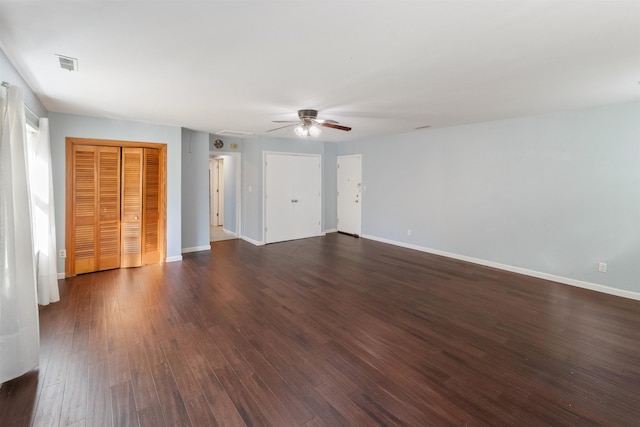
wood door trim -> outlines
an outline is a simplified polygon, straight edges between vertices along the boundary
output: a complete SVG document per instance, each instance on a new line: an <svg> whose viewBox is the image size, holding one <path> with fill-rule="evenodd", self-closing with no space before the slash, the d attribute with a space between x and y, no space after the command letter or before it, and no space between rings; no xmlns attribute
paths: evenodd
<svg viewBox="0 0 640 427"><path fill-rule="evenodd" d="M113 140L107 140L87 138L68 137L66 138L67 146L70 142L73 145L88 145L111 146L123 147L140 148L149 148L162 149L166 150L166 144L160 143L137 141Z"/></svg>
<svg viewBox="0 0 640 427"><path fill-rule="evenodd" d="M166 209L167 205L166 182L166 178L167 144L150 142L118 140L108 140L89 138L65 137L66 147L65 151L66 159L65 208L65 247L67 251L67 256L65 259L65 277L75 276L74 259L75 261L74 244L74 234L73 229L74 225L73 216L73 147L76 145L87 145L124 147L151 148L160 150L161 173L160 180L161 205L162 209L160 213L161 229L160 243L159 248L161 252L160 256L161 262L165 262L166 258Z"/></svg>

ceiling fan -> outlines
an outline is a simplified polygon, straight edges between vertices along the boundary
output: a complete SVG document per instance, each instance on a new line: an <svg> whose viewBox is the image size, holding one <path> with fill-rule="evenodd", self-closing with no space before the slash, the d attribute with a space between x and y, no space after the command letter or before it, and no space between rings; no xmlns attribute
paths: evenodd
<svg viewBox="0 0 640 427"><path fill-rule="evenodd" d="M293 126L296 126L295 131L298 136L318 136L321 132L320 127L326 127L346 131L350 131L351 127L340 125L336 120L329 120L317 119L318 110L304 109L298 111L299 121L272 121L275 123L287 123L289 124L266 131L269 132Z"/></svg>

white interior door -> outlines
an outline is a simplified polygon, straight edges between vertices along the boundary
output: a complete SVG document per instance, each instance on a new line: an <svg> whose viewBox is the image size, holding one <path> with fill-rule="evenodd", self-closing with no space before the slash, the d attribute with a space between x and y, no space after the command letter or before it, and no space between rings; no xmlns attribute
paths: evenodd
<svg viewBox="0 0 640 427"><path fill-rule="evenodd" d="M337 163L337 212L338 218L337 227L338 231L359 236L361 233L361 205L362 193L361 170L361 155L351 155L349 156L338 156Z"/></svg>
<svg viewBox="0 0 640 427"><path fill-rule="evenodd" d="M307 155L266 154L265 159L265 243L271 243L308 237L321 235L321 164L320 156Z"/></svg>
<svg viewBox="0 0 640 427"><path fill-rule="evenodd" d="M295 219L295 211L293 208L293 181L296 179L292 176L290 156L266 154L265 171L265 243L271 243L275 242L295 239L295 230L293 226Z"/></svg>
<svg viewBox="0 0 640 427"><path fill-rule="evenodd" d="M321 235L321 161L319 156L295 156L293 168L295 178L293 191L295 224L294 225L296 238L303 238Z"/></svg>

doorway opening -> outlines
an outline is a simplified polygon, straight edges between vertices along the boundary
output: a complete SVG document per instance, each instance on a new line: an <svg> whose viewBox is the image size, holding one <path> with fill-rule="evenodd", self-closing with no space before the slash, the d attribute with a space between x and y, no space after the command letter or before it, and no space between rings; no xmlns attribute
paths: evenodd
<svg viewBox="0 0 640 427"><path fill-rule="evenodd" d="M209 161L209 174L210 242L226 240L238 238L240 234L240 157L239 153L228 154L216 152L215 156L211 153Z"/></svg>

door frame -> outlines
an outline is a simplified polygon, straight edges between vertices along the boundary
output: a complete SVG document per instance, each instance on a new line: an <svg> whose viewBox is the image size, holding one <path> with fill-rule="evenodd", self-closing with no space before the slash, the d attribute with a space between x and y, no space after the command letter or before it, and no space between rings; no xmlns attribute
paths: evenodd
<svg viewBox="0 0 640 427"><path fill-rule="evenodd" d="M226 230L224 231L235 233L238 238L242 236L241 232L242 228L241 220L242 216L241 213L242 203L242 155L240 152L226 151L218 151L220 150L213 151L209 150L209 164L218 157L227 157L232 158L235 164L233 165L236 169L235 180L236 189L235 220L236 228L235 232L230 230ZM209 203L209 224L211 221L211 200ZM211 177L209 177L209 197L211 197Z"/></svg>
<svg viewBox="0 0 640 427"><path fill-rule="evenodd" d="M339 180L338 182L337 176L339 168L338 167L340 159L351 158L357 158L359 162L360 174L359 178L360 186L359 195L360 195L358 208L359 222L359 230L357 230L356 236L360 236L362 229L362 203L363 195L362 172L362 154L350 154L348 155L343 155L337 156L336 161L336 190L338 193ZM339 210L339 195L336 198L336 215ZM337 218L336 224L336 228L340 233L339 229L338 216Z"/></svg>
<svg viewBox="0 0 640 427"><path fill-rule="evenodd" d="M268 155L298 156L313 157L317 157L320 161L320 227L319 236L325 236L324 227L324 158L322 154L318 153L283 152L275 151L263 151L262 166L262 227L261 231L262 239L261 244L267 244L266 239L266 229L267 219L266 204L267 178L266 180L267 169L266 164Z"/></svg>
<svg viewBox="0 0 640 427"><path fill-rule="evenodd" d="M75 258L75 246L73 243L75 238L73 218L73 152L73 146L78 145L103 146L115 147L150 148L160 150L161 162L160 191L160 217L159 221L161 226L159 245L161 263L166 260L166 194L167 184L166 180L167 166L167 144L136 141L109 140L89 138L65 137L66 144L65 207L65 245L66 249L65 268L65 277L75 276L74 262Z"/></svg>
<svg viewBox="0 0 640 427"><path fill-rule="evenodd" d="M209 174L210 172L209 188L210 208L209 206L210 226L224 226L224 192L225 188L224 175L224 157L220 156L217 156L209 159ZM216 209L217 208L218 215L214 216Z"/></svg>

